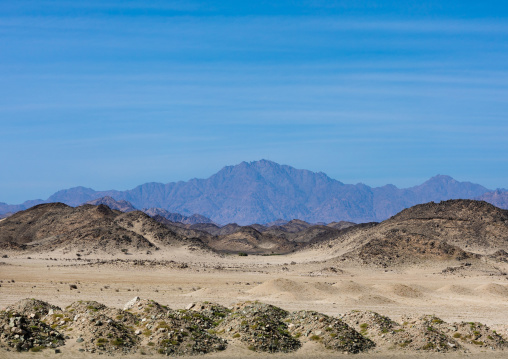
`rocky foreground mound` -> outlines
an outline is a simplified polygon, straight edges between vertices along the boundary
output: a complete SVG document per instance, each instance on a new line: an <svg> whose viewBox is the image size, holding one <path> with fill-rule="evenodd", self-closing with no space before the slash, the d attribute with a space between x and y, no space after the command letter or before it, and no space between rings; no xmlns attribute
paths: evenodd
<svg viewBox="0 0 508 359"><path fill-rule="evenodd" d="M203 354L224 350L232 343L245 346L250 350L263 353L294 352L307 342L312 341L320 344L330 351L344 353L359 353L377 347L406 351L426 351L439 352L491 350L508 350L508 341L485 325L475 322L447 323L435 316L405 317L402 324L374 312L364 311L353 311L336 318L312 311L301 311L290 313L280 308L258 302L240 303L230 308L208 302L192 303L185 309L174 310L151 300L142 300L137 297L127 303L123 310L108 307L94 301L81 301L75 302L63 309L35 299L25 299L10 306L0 313L0 351L33 351L50 350L69 353L75 351L110 354L123 354L134 353L147 354L158 353L171 356Z"/></svg>

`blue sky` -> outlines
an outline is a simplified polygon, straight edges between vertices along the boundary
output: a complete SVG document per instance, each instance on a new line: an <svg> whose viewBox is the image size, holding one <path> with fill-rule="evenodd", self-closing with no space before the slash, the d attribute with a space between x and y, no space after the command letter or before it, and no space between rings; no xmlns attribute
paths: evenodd
<svg viewBox="0 0 508 359"><path fill-rule="evenodd" d="M364 182L372 187L392 183L402 188L418 184L437 174L447 174L457 179L479 183L493 189L508 186L508 5L501 1L190 1L20 1L0 1L0 202L15 203L48 196L60 189L81 185L99 190L132 188L146 182L169 182L210 176L224 166L263 158L300 168L321 171L345 183Z"/></svg>

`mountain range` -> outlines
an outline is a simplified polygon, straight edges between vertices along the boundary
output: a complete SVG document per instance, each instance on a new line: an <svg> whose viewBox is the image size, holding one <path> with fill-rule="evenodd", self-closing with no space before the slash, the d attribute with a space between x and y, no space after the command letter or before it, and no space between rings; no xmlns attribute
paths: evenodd
<svg viewBox="0 0 508 359"><path fill-rule="evenodd" d="M349 221L359 223L385 220L404 209L415 205L432 201L436 202L452 199L482 199L504 208L508 208L508 192L504 190L492 191L478 184L457 181L449 176L438 175L421 184L410 188L400 189L393 185L372 188L364 184L345 184L329 177L325 173L298 169L266 160L243 162L234 166L227 166L207 179L192 179L186 182L156 183L145 183L130 190L122 191L113 190L99 191L83 187L77 187L59 191L45 200L32 200L19 205L8 205L0 202L0 214L20 211L40 203L61 202L71 206L75 206L107 196L119 201L128 201L136 208L159 208L169 212L189 216L197 213L210 219L218 224L235 223L241 224L266 223L280 219L286 220L299 219L314 223L319 222Z"/></svg>

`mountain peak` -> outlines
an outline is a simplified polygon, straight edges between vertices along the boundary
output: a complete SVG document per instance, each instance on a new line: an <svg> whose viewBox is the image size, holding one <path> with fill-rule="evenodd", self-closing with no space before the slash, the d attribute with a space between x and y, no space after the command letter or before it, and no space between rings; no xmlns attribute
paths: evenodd
<svg viewBox="0 0 508 359"><path fill-rule="evenodd" d="M441 175L439 174L433 177L432 177L427 181L425 182L442 182L446 183L453 182L457 182L455 179L448 175Z"/></svg>
<svg viewBox="0 0 508 359"><path fill-rule="evenodd" d="M60 191L51 196L47 201L54 202L62 202L74 206L108 196L117 201L125 200L137 208L161 208L169 212L187 215L198 213L209 218L216 223L223 224L235 222L240 224L265 223L271 222L279 218L286 220L296 218L310 223L347 221L359 223L385 220L403 209L418 204L432 201L436 202L452 199L473 199L489 191L485 187L468 182L460 182L447 175L438 175L415 187L400 189L392 185L374 189L364 184L344 184L320 172L294 168L288 165L282 165L267 159L262 159L225 167L208 178L169 183L146 183L126 191L95 191L89 188L81 187ZM12 212L23 208L7 205L0 205L0 213ZM111 199L107 198L101 201L113 205Z"/></svg>

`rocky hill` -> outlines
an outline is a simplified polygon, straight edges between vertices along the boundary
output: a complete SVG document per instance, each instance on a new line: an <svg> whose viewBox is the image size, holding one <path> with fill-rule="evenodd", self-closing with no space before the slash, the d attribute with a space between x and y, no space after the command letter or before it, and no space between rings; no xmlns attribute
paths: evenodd
<svg viewBox="0 0 508 359"><path fill-rule="evenodd" d="M508 211L496 207L483 201L465 200L451 200L438 203L432 202L415 206L405 210L383 222L360 225L348 228L340 232L338 236L327 241L322 241L304 250L318 250L325 251L328 256L375 265L388 266L395 264L444 259L451 260L458 260L475 259L481 256L501 254L508 252Z"/></svg>
<svg viewBox="0 0 508 359"><path fill-rule="evenodd" d="M341 221L361 222L382 221L404 209L420 203L453 199L473 199L490 191L486 187L468 182L459 182L448 176L437 175L419 186L403 189L391 185L375 188L362 184L345 184L329 177L323 173L297 169L265 160L251 162L243 162L235 166L228 166L206 179L193 179L187 182L161 183L147 183L126 191L96 191L83 187L77 187L60 191L48 198L47 202L61 202L74 206L106 196L119 200L129 201L135 208L161 208L169 212L190 216L194 213L199 213L218 224L235 223L242 225L256 223L266 223L281 219L288 220L297 218L311 223ZM16 206L0 204L0 213L13 212L27 207L28 203ZM41 202L37 199L34 204Z"/></svg>
<svg viewBox="0 0 508 359"><path fill-rule="evenodd" d="M118 210L113 210L103 204L96 205L88 204L74 208L61 203L39 204L25 211L19 212L0 222L0 248L41 253L56 250L81 256L105 253L116 255L123 253L145 253L176 246L185 246L204 249L209 248L222 252L257 254L281 254L290 252L319 237L321 233L309 234L303 231L313 227L301 221L288 222L287 226L292 232L283 231L283 236L267 232L262 233L250 226L243 227L236 224L230 224L220 228L210 223L201 225L209 225L216 229L215 234L192 228L198 224L192 225L172 222L158 215L153 218L140 211L132 211L124 213ZM116 206L115 200L101 199L101 202L111 202ZM324 227L329 232L339 232L334 228ZM300 226L302 230L294 230Z"/></svg>
<svg viewBox="0 0 508 359"><path fill-rule="evenodd" d="M285 226L274 226L268 227L256 224L249 226L240 226L234 223L222 227L209 223L201 223L192 225L172 222L163 217L155 216L152 218L163 224L173 231L183 236L193 238L198 238L204 243L215 250L223 252L253 254L283 254L292 252L306 244L312 242L316 242L337 236L340 230L332 227L317 225L312 225L302 221L296 220L287 222Z"/></svg>
<svg viewBox="0 0 508 359"><path fill-rule="evenodd" d="M232 233L214 237L207 242L208 245L217 250L227 252L232 252L254 254L282 254L290 252L298 248L299 243L287 239L283 237L259 232L255 228L248 226L241 227Z"/></svg>
<svg viewBox="0 0 508 359"><path fill-rule="evenodd" d="M136 211L125 213L112 209L102 204L97 206L91 205L85 205L74 208L61 203L49 203L35 206L27 210L16 213L0 222L0 247L5 249L24 250L38 252L59 250L68 253L98 254L107 253L116 255L122 252L144 253L171 246L204 248L202 242L197 239L187 238L171 230L142 212Z"/></svg>
<svg viewBox="0 0 508 359"><path fill-rule="evenodd" d="M61 250L66 252L105 253L117 254L121 251L144 253L160 248L175 246L191 246L225 252L255 254L283 254L296 251L317 250L324 251L323 256L383 265L441 259L461 260L492 256L508 261L508 210L503 210L483 201L465 200L450 200L437 203L432 202L411 207L383 222L356 225L346 224L340 229L333 226L315 225L299 220L293 220L278 226L241 226L235 223L220 227L210 223L186 224L172 222L161 216L151 217L141 211L121 212L102 205L85 205L74 208L61 203L42 204L20 212L0 221L0 246L5 249L18 249L32 251L42 251Z"/></svg>

